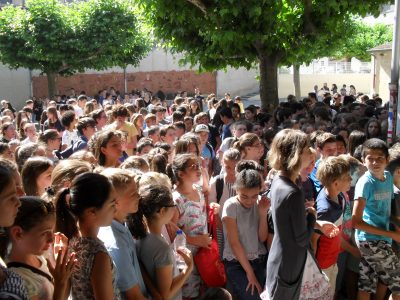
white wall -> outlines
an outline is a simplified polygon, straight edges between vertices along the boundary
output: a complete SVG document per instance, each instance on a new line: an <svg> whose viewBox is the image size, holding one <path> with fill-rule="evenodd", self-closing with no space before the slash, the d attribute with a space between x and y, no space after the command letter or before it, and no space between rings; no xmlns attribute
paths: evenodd
<svg viewBox="0 0 400 300"><path fill-rule="evenodd" d="M4 65L0 64L0 99L10 100L15 108L20 109L24 106L26 100L29 99L30 93L30 82L29 73L28 69L23 69L11 70Z"/></svg>
<svg viewBox="0 0 400 300"><path fill-rule="evenodd" d="M254 69L248 70L244 68L235 69L233 68L227 68L226 72L224 71L217 71L217 96L223 96L225 92L229 92L233 98L237 95L245 95L251 93L259 92L259 81L255 79L258 74L258 70Z"/></svg>

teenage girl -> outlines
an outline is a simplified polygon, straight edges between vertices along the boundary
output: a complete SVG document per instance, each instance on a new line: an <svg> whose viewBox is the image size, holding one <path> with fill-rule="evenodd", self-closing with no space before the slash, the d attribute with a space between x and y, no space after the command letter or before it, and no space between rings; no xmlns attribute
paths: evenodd
<svg viewBox="0 0 400 300"><path fill-rule="evenodd" d="M66 249L60 249L58 253L55 269L49 264L44 257L53 246L55 236L53 230L55 223L55 211L53 205L37 197L20 197L21 205L13 225L9 230L12 245L7 264L9 268L22 277L30 299L38 299L42 300L53 299L67 299L69 290L68 282L75 262L73 252L69 258L65 255ZM60 239L61 235L57 233L57 237ZM64 243L68 242L64 239Z"/></svg>
<svg viewBox="0 0 400 300"><path fill-rule="evenodd" d="M89 173L85 173L76 177L72 182L70 188L65 188L60 191L56 201L56 230L65 234L69 240L69 252L76 252L76 257L78 261L71 277L72 299L92 299L101 300L120 299L120 294L117 288L114 274L115 270L111 259L104 245L97 237L99 228L103 226L109 226L112 222L115 210L115 201L111 183L105 176L99 174Z"/></svg>
<svg viewBox="0 0 400 300"><path fill-rule="evenodd" d="M93 153L98 162L100 166L109 167L118 167L120 164L119 158L123 155L122 146L122 136L121 132L117 131L113 131L109 130L110 131L104 131L99 133L95 138L92 148Z"/></svg>
<svg viewBox="0 0 400 300"><path fill-rule="evenodd" d="M140 188L139 192L141 199L139 206L139 210L145 217L146 223L140 219L134 226L136 236L140 238L138 246L139 257L151 279L154 283L162 299L181 299L180 291L182 287L192 271L194 263L191 254L178 250L186 263L186 267L180 273L176 266L174 253L170 246L162 236L162 228L170 222L175 212L175 204L173 201L171 191L167 186L158 184L148 185ZM143 225L147 224L148 228Z"/></svg>
<svg viewBox="0 0 400 300"><path fill-rule="evenodd" d="M235 295L244 300L251 299L259 299L262 291L265 278L266 255L267 251L264 245L268 235L267 218L267 214L269 207L269 202L265 197L261 198L259 195L262 188L262 180L258 171L254 170L244 170L236 174L235 188L237 195L227 200L224 205L222 214L222 218L224 229L224 246L223 257L227 278L231 285Z"/></svg>
<svg viewBox="0 0 400 300"><path fill-rule="evenodd" d="M200 247L210 248L212 238L208 235L207 225L207 219L205 198L200 186L196 184L199 180L201 175L201 167L198 157L191 154L183 154L175 156L171 169L171 179L176 184L176 188L173 194L173 199L177 206L176 212L174 220L180 228L182 228L186 235L188 247L192 252L194 256L197 252ZM202 282L196 267L183 287L183 297L188 298L195 298L199 296L200 288Z"/></svg>
<svg viewBox="0 0 400 300"><path fill-rule="evenodd" d="M14 178L10 169L0 164L0 227L8 227L13 224L19 208L21 204L17 196L16 186ZM13 272L7 269L3 260L7 247L4 236L0 236L0 298L19 299L27 300L28 298L26 289L21 278Z"/></svg>
<svg viewBox="0 0 400 300"><path fill-rule="evenodd" d="M53 162L49 159L45 157L32 157L27 160L24 165L21 173L23 185L25 192L27 196L42 196L51 185L51 179L53 168Z"/></svg>

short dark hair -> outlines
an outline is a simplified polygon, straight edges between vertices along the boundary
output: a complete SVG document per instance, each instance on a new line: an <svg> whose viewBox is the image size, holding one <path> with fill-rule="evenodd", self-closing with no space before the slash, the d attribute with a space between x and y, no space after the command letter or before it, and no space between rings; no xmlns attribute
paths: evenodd
<svg viewBox="0 0 400 300"><path fill-rule="evenodd" d="M386 144L383 140L376 138L372 138L365 141L362 146L362 158L365 159L365 158L368 154L368 151L371 150L377 150L382 151L386 158L390 157L389 156L389 153L388 148Z"/></svg>
<svg viewBox="0 0 400 300"><path fill-rule="evenodd" d="M233 117L232 112L230 108L223 108L222 110L221 108L220 115L222 117L226 117L230 119L234 118Z"/></svg>
<svg viewBox="0 0 400 300"><path fill-rule="evenodd" d="M74 120L75 120L76 116L74 111L67 110L62 116L61 118L61 122L64 127L69 128L69 127Z"/></svg>
<svg viewBox="0 0 400 300"><path fill-rule="evenodd" d="M82 117L84 118L80 118L77 124L77 129L80 134L83 135L83 129L84 129L90 126L95 127L96 125L96 123L94 119L90 117Z"/></svg>
<svg viewBox="0 0 400 300"><path fill-rule="evenodd" d="M116 107L112 110L113 115L115 118L118 117L128 117L129 115L128 109L124 106L121 105Z"/></svg>

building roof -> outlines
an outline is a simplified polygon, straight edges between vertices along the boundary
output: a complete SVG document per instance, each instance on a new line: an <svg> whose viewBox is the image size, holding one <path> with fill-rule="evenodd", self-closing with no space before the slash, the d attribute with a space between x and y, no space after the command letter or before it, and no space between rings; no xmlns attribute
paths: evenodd
<svg viewBox="0 0 400 300"><path fill-rule="evenodd" d="M392 42L387 42L387 43L380 45L368 50L368 52L376 52L387 51L391 51L392 49Z"/></svg>

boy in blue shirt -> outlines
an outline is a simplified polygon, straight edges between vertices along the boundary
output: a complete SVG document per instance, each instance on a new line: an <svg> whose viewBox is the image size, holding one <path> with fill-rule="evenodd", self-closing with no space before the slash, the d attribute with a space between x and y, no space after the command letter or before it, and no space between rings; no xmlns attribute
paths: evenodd
<svg viewBox="0 0 400 300"><path fill-rule="evenodd" d="M400 299L400 263L391 246L393 240L400 242L400 232L389 230L391 210L391 204L393 196L393 179L390 173L384 169L387 165L389 155L387 145L381 139L369 139L363 144L362 155L362 159L364 164L368 170L359 180L356 185L352 221L353 227L356 228L356 238L358 247L361 253L360 270L358 299L370 299L370 294L377 292L377 299L383 299L383 295L378 295L381 291L376 292L378 279L391 290L393 299Z"/></svg>

